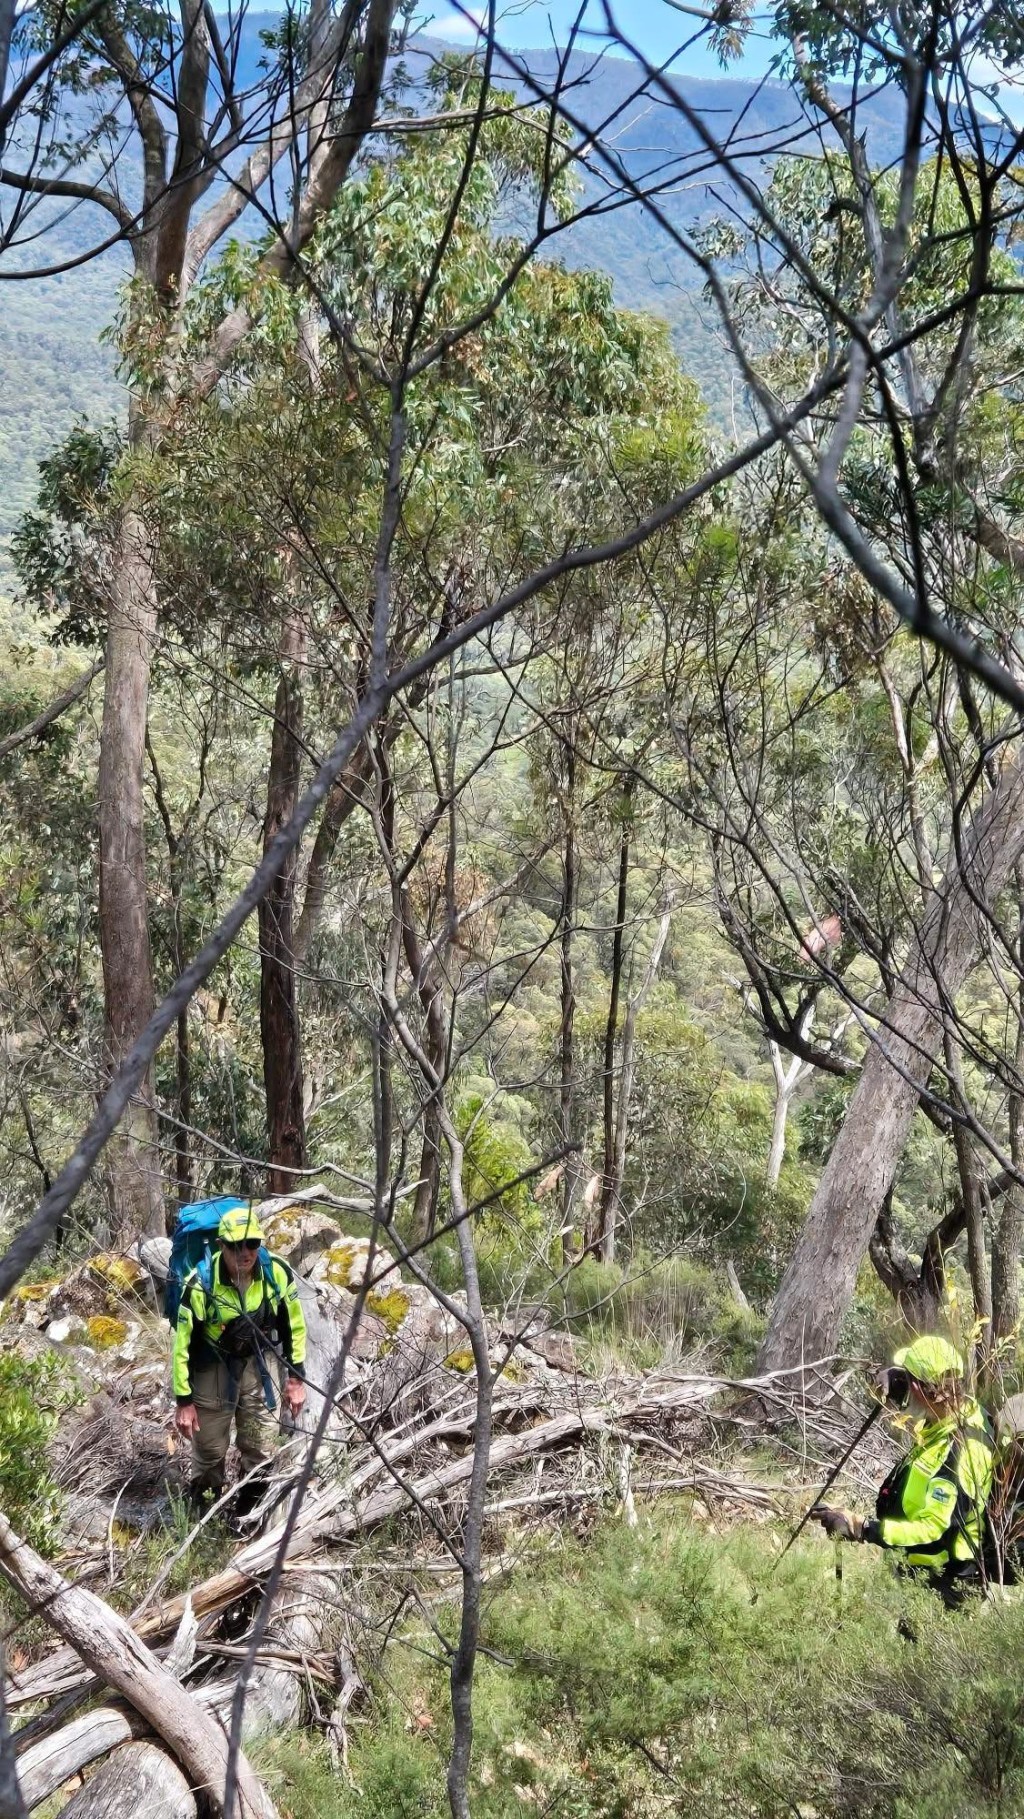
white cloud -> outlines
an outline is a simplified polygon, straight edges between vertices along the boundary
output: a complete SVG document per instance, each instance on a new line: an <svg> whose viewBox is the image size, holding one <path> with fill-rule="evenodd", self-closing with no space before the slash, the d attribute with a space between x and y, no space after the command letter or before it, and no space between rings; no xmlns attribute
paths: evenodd
<svg viewBox="0 0 1024 1819"><path fill-rule="evenodd" d="M467 8L465 12L449 11L435 17L424 16L422 22L417 20L418 29L428 30L431 36L444 39L470 42L476 39L487 16L485 8Z"/></svg>
<svg viewBox="0 0 1024 1819"><path fill-rule="evenodd" d="M971 60L968 72L969 78L976 91L983 88L995 88L994 98L976 95L979 110L991 119L996 111L1017 126L1024 124L1024 85L1019 65L1010 70L981 55L975 55Z"/></svg>

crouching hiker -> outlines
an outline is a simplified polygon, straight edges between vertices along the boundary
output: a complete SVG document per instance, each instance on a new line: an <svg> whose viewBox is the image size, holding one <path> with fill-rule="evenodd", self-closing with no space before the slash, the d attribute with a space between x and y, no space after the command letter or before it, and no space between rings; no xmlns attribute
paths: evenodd
<svg viewBox="0 0 1024 1819"><path fill-rule="evenodd" d="M831 1536L877 1545L893 1552L901 1568L933 1587L950 1607L960 1603L968 1588L984 1579L985 1509L993 1483L994 1443L984 1410L966 1389L964 1361L951 1343L939 1336L924 1336L896 1352L891 1368L879 1373L878 1385L889 1405L908 1412L917 1425L914 1445L883 1482L878 1495L875 1517L869 1520L843 1509L817 1504L810 1513Z"/></svg>
<svg viewBox="0 0 1024 1819"><path fill-rule="evenodd" d="M193 1474L188 1496L197 1507L209 1493L218 1498L224 1490L226 1456L234 1420L243 1476L270 1459L277 1439L275 1384L284 1366L283 1402L294 1419L302 1409L306 1393L303 1379L306 1327L293 1272L283 1260L265 1250L257 1213L243 1204L228 1211L217 1227L217 1250L184 1279L176 1321L173 1354L173 1388L177 1404L175 1427L192 1444ZM265 1487L258 1476L243 1484L236 1500L236 1515L246 1515L262 1497Z"/></svg>

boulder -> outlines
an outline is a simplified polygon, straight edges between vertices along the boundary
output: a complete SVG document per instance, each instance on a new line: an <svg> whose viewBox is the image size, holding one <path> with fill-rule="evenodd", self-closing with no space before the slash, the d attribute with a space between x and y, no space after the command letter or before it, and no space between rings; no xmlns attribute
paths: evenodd
<svg viewBox="0 0 1024 1819"><path fill-rule="evenodd" d="M263 1214L263 1226L269 1250L285 1259L296 1271L302 1270L309 1261L336 1245L348 1242L335 1220L317 1209L298 1205L284 1204L268 1215Z"/></svg>
<svg viewBox="0 0 1024 1819"><path fill-rule="evenodd" d="M87 1274L111 1296L121 1297L147 1287L147 1273L137 1256L115 1252L101 1252L88 1259L84 1267Z"/></svg>
<svg viewBox="0 0 1024 1819"><path fill-rule="evenodd" d="M53 1345L79 1344L86 1342L87 1336L86 1322L78 1315L66 1315L51 1321L45 1329L45 1337Z"/></svg>
<svg viewBox="0 0 1024 1819"><path fill-rule="evenodd" d="M378 1245L372 1247L369 1238L342 1236L335 1227L335 1241L321 1251L313 1267L306 1272L314 1283L356 1292L369 1280L371 1285L370 1296L384 1302L391 1293L402 1295L406 1292L398 1276L398 1265L390 1252ZM407 1298L403 1304L396 1302L389 1308L372 1306L370 1311L378 1313L395 1328L408 1310L409 1303Z"/></svg>
<svg viewBox="0 0 1024 1819"><path fill-rule="evenodd" d="M63 1311L60 1302L64 1285L56 1280L51 1279L38 1282L22 1283L17 1286L3 1305L2 1317L5 1324L23 1326L42 1331Z"/></svg>

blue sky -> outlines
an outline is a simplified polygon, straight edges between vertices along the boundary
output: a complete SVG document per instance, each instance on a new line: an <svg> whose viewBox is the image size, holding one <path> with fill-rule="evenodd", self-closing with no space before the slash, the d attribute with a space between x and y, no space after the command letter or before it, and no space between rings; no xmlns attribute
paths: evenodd
<svg viewBox="0 0 1024 1819"><path fill-rule="evenodd" d="M658 62L671 57L695 35L700 23L687 9L676 9L669 0L613 0L613 15L621 31ZM543 47L565 42L581 0L498 0L498 40L510 49ZM473 0L465 0L465 10L447 0L437 0L435 5L422 4L418 16L435 36L468 44L476 37L476 21L486 17L486 7ZM730 71L751 79L767 72L775 48L768 39L764 15L756 16L742 61L730 65ZM713 77L725 74L719 61L702 40L685 50L674 67L693 76ZM617 47L608 43L605 31L605 12L600 0L589 0L581 46L595 50L603 46L614 54Z"/></svg>
<svg viewBox="0 0 1024 1819"><path fill-rule="evenodd" d="M743 57L724 69L703 38L689 46L699 22L694 16L702 0L612 0L612 11L619 29L653 59L664 62L685 46L673 67L681 73L708 78L730 74L752 80L767 74L778 48L768 32L768 13L755 10ZM581 0L498 0L498 40L512 50L564 44ZM422 0L417 20L435 35L454 42L472 43L477 35L477 21L486 18L486 6L474 0ZM972 69L973 78L978 84L1000 81L999 102L1011 120L1024 125L1024 78L1019 68L1008 81L1006 72L979 58ZM581 45L596 50L602 46L611 54L623 54L617 45L607 41L603 0L588 0ZM984 111L992 111L983 100Z"/></svg>

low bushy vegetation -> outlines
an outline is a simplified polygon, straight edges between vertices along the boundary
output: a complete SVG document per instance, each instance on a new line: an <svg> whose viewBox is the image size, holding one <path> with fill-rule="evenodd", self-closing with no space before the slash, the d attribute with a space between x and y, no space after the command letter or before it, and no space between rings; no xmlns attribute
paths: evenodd
<svg viewBox="0 0 1024 1819"><path fill-rule="evenodd" d="M564 1819L649 1819L660 1814L699 1819L813 1819L969 1819L1024 1811L1024 1700L1017 1666L1024 1644L1024 1606L1009 1601L948 1614L929 1593L895 1579L879 1555L848 1550L844 1580L838 1585L828 1544L812 1539L770 1574L774 1554L757 1531L705 1536L685 1505L662 1505L635 1530L609 1518L587 1540L540 1544L488 1603L478 1687L473 1813L479 1819L543 1812ZM318 1746L282 1741L266 1746L262 1765L295 1819L437 1819L446 1814L443 1765L447 1746L446 1669L434 1635L412 1630L388 1652L368 1710L352 1728L351 1777L335 1778Z"/></svg>
<svg viewBox="0 0 1024 1819"><path fill-rule="evenodd" d="M635 1261L628 1274L589 1258L561 1280L546 1298L560 1323L583 1342L598 1363L618 1357L641 1369L688 1359L694 1369L704 1362L708 1368L739 1376L751 1366L764 1321L736 1301L729 1289L724 1270L714 1270L684 1259Z"/></svg>
<svg viewBox="0 0 1024 1819"><path fill-rule="evenodd" d="M45 1554L52 1552L59 1538L59 1490L51 1470L48 1449L61 1414L78 1398L73 1383L53 1353L29 1360L14 1352L0 1355L0 1506L17 1533Z"/></svg>

